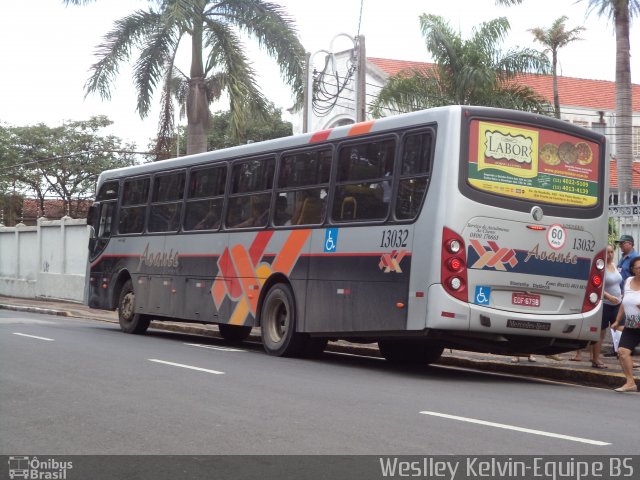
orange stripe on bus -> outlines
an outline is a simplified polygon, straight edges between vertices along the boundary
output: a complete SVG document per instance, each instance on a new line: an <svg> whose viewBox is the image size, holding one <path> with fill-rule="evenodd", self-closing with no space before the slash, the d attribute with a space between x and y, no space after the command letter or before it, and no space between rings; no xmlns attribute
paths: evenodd
<svg viewBox="0 0 640 480"><path fill-rule="evenodd" d="M355 124L350 129L347 136L353 136L365 134L370 132L376 120L370 120L372 121L363 122Z"/></svg>
<svg viewBox="0 0 640 480"><path fill-rule="evenodd" d="M247 298L251 307L251 311L255 314L257 307L260 286L257 280L253 265L243 245L237 245L233 247L232 256L236 267L239 274L245 298Z"/></svg>
<svg viewBox="0 0 640 480"><path fill-rule="evenodd" d="M249 309L246 301L243 297L237 304L233 313L229 321L229 324L236 325L244 325Z"/></svg>
<svg viewBox="0 0 640 480"><path fill-rule="evenodd" d="M226 294L226 290L224 285L224 281L221 277L217 277L214 282L212 286L211 292L217 309L221 309L220 308Z"/></svg>
<svg viewBox="0 0 640 480"><path fill-rule="evenodd" d="M282 250L275 259L272 265L273 271L282 272L288 275L291 271L305 243L311 234L311 230L307 229L302 230L296 230L291 233L283 246Z"/></svg>
<svg viewBox="0 0 640 480"><path fill-rule="evenodd" d="M309 143L319 142L327 140L332 130L333 129L329 129L320 131L314 133L309 141Z"/></svg>

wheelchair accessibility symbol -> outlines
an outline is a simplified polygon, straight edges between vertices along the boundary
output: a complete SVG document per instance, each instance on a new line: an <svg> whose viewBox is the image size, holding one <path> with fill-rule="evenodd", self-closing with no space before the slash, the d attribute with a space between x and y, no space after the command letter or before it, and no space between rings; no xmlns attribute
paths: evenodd
<svg viewBox="0 0 640 480"><path fill-rule="evenodd" d="M337 248L337 244L338 230L337 228L329 228L331 229L326 229L324 245L324 252L327 253L331 252L335 252Z"/></svg>
<svg viewBox="0 0 640 480"><path fill-rule="evenodd" d="M476 286L475 290L474 299L474 303L480 305L488 305L490 299L491 287L485 286Z"/></svg>

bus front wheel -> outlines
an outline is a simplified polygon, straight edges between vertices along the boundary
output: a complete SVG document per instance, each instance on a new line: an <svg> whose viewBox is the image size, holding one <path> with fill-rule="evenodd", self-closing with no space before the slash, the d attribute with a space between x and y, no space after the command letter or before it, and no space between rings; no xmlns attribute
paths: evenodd
<svg viewBox="0 0 640 480"><path fill-rule="evenodd" d="M268 354L276 356L297 356L303 354L306 346L308 337L304 334L296 332L296 315L294 295L290 285L280 283L275 285L267 292L261 311L261 336L264 349Z"/></svg>
<svg viewBox="0 0 640 480"><path fill-rule="evenodd" d="M439 359L444 349L442 346L432 344L418 341L404 340L399 340L380 340L378 344L380 352L385 359L391 363L403 365L421 365L433 363Z"/></svg>
<svg viewBox="0 0 640 480"><path fill-rule="evenodd" d="M238 343L243 341L248 338L251 332L252 328L251 326L244 326L225 324L219 324L218 326L221 337L228 342L233 343Z"/></svg>
<svg viewBox="0 0 640 480"><path fill-rule="evenodd" d="M150 322L150 318L145 315L135 313L135 295L131 279L127 280L120 293L118 305L118 311L119 323L122 331L126 333L137 334L142 334L148 329Z"/></svg>

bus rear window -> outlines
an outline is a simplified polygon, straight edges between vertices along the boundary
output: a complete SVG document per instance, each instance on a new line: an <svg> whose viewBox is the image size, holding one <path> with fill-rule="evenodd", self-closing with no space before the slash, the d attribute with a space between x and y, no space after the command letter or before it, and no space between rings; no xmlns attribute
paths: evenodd
<svg viewBox="0 0 640 480"><path fill-rule="evenodd" d="M600 175L600 147L597 143L568 134L531 126L515 125L507 123L473 119L470 125L467 183L477 190L501 196L528 200L560 206L583 207L592 207L598 203Z"/></svg>

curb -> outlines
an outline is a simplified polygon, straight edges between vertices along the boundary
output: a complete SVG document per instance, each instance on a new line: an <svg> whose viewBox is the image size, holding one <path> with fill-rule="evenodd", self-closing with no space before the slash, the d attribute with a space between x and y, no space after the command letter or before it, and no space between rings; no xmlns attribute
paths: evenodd
<svg viewBox="0 0 640 480"><path fill-rule="evenodd" d="M54 315L59 316L70 317L74 316L71 311L66 311L36 307L16 306L14 305L0 304L0 309L34 313Z"/></svg>
<svg viewBox="0 0 640 480"><path fill-rule="evenodd" d="M512 364L506 362L490 360L473 359L449 354L446 354L433 364L462 368L534 378L608 389L618 387L624 379L624 374L615 372L608 373L578 368L572 369L550 365ZM5 304L0 304L0 309L53 315L67 317L77 317L117 324L117 320L108 319L103 316L92 316L86 312L77 312L36 307ZM222 338L217 330L201 326L200 324L178 323L172 323L152 321L150 328L179 333L186 333L220 339ZM341 353L380 358L380 353L376 347L332 342L327 345L327 351ZM256 345L261 345L260 336L253 334L247 340Z"/></svg>

